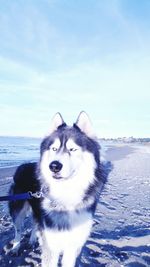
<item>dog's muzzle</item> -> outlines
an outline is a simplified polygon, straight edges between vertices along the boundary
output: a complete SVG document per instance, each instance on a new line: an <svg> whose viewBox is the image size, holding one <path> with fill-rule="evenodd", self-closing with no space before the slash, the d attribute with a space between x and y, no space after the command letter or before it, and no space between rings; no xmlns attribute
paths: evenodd
<svg viewBox="0 0 150 267"><path fill-rule="evenodd" d="M61 163L58 161L52 161L49 166L50 170L55 174L56 174L61 171L62 167L63 167L62 163Z"/></svg>

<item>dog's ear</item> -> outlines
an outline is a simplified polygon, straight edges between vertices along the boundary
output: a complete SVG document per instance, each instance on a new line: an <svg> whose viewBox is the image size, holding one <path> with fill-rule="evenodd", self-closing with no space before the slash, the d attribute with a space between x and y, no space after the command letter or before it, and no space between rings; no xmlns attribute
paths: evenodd
<svg viewBox="0 0 150 267"><path fill-rule="evenodd" d="M80 129L83 132L89 137L92 138L96 136L93 133L91 121L90 121L89 117L85 111L81 111L77 119L76 124Z"/></svg>
<svg viewBox="0 0 150 267"><path fill-rule="evenodd" d="M56 129L57 131L57 128L63 124L64 124L64 121L60 113L58 111L54 116L51 121L50 129L49 130L49 134L53 133Z"/></svg>

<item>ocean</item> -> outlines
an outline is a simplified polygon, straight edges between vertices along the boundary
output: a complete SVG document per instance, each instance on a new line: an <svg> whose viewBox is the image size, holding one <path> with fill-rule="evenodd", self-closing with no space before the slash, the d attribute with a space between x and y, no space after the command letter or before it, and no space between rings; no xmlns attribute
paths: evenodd
<svg viewBox="0 0 150 267"><path fill-rule="evenodd" d="M19 165L23 163L31 161L31 162L36 161L39 159L39 151L41 140L40 138L20 137L0 137L0 168L10 167L14 167Z"/></svg>

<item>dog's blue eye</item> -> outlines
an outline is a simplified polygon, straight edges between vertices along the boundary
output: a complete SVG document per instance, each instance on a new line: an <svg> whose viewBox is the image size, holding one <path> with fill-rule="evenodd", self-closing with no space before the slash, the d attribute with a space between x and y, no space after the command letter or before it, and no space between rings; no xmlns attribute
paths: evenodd
<svg viewBox="0 0 150 267"><path fill-rule="evenodd" d="M54 151L55 151L59 150L55 147L50 148Z"/></svg>
<svg viewBox="0 0 150 267"><path fill-rule="evenodd" d="M74 148L70 148L69 150L70 152L74 152L78 149Z"/></svg>

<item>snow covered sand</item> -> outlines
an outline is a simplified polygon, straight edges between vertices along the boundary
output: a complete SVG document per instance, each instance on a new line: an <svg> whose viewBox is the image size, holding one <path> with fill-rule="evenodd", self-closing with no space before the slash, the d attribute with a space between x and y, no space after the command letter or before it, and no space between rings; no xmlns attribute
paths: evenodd
<svg viewBox="0 0 150 267"><path fill-rule="evenodd" d="M150 146L135 145L129 144L110 144L105 154L106 160L111 161L112 166L112 170L109 174L108 181L100 198L96 213L94 226L91 236L83 250L80 266L91 266L96 267L100 266L113 267L119 267L123 266L134 267L150 266ZM22 241L22 249L19 256L11 256L8 247L5 245L12 240L14 233L10 217L9 216L6 203L1 202L0 205L0 256L0 267L13 266L13 267L36 266L40 266L40 247L33 249L27 247L27 241L29 237L31 223L28 217L25 223L26 230L25 235ZM11 174L7 175L6 170L4 176L2 171L0 174L0 194L2 195L7 192L10 182L12 181Z"/></svg>

